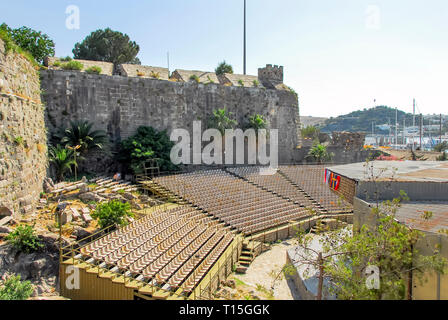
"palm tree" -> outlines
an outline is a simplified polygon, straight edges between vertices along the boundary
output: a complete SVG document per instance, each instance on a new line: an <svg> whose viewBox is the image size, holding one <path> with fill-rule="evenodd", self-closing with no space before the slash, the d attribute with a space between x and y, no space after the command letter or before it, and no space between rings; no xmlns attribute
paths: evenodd
<svg viewBox="0 0 448 320"><path fill-rule="evenodd" d="M321 163L328 161L332 159L334 155L332 153L328 153L327 149L324 145L320 144L317 144L312 147L309 152L307 156L307 158L311 158L315 160L316 162Z"/></svg>
<svg viewBox="0 0 448 320"><path fill-rule="evenodd" d="M227 129L232 129L237 125L237 121L230 118L232 114L231 112L227 113L226 109L224 108L222 109L218 109L213 111L213 115L210 119L208 126L209 128L216 129L224 136L226 128Z"/></svg>
<svg viewBox="0 0 448 320"><path fill-rule="evenodd" d="M256 130L257 131L262 129L266 129L266 122L262 115L256 114L249 118L249 123L248 127Z"/></svg>
<svg viewBox="0 0 448 320"><path fill-rule="evenodd" d="M100 130L92 130L93 124L86 121L77 121L73 122L70 122L70 127L66 129L61 139L61 143L67 146L73 147L80 146L79 150L80 154L84 155L93 150L98 149L102 150L107 142L107 137L105 132Z"/></svg>
<svg viewBox="0 0 448 320"><path fill-rule="evenodd" d="M54 169L55 167L56 175L58 181L62 181L66 172L72 172L72 166L78 167L74 156L74 151L63 147L60 145L55 146L57 147L51 146L49 148L49 160L51 164L52 162Z"/></svg>

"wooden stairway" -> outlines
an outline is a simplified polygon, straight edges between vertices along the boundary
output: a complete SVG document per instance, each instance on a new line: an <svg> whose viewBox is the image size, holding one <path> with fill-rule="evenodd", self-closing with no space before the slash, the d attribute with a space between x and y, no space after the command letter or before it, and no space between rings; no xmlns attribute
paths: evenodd
<svg viewBox="0 0 448 320"><path fill-rule="evenodd" d="M238 273L246 273L247 270L256 257L261 253L262 249L263 243L256 241L245 240L243 243L242 251L238 262L235 271Z"/></svg>

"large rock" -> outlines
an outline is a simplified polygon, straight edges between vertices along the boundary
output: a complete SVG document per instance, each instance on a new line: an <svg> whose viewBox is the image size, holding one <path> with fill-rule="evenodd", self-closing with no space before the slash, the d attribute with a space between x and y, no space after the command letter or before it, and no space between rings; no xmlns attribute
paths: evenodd
<svg viewBox="0 0 448 320"><path fill-rule="evenodd" d="M38 237L43 244L44 244L45 250L46 251L48 252L59 253L59 235L54 233L45 233L47 234L42 234L38 236ZM63 236L61 242L62 247L64 247L70 245L70 242L66 239Z"/></svg>
<svg viewBox="0 0 448 320"><path fill-rule="evenodd" d="M146 195L140 195L139 200L143 203L148 203L150 201L150 197Z"/></svg>
<svg viewBox="0 0 448 320"><path fill-rule="evenodd" d="M45 193L49 193L53 191L55 187L53 182L51 178L45 178L43 184L43 189Z"/></svg>
<svg viewBox="0 0 448 320"><path fill-rule="evenodd" d="M0 245L0 278L3 279L11 275L20 275L22 280L27 280L31 281L35 289L33 295L54 294L57 278L59 270L59 261L58 254L44 251L44 250L28 254L29 253L18 252L10 245Z"/></svg>
<svg viewBox="0 0 448 320"><path fill-rule="evenodd" d="M129 192L125 192L123 195L124 198L128 200L133 200L137 199L137 197L131 193Z"/></svg>
<svg viewBox="0 0 448 320"><path fill-rule="evenodd" d="M8 234L12 232L12 229L8 227L4 226L0 226L0 233Z"/></svg>
<svg viewBox="0 0 448 320"><path fill-rule="evenodd" d="M135 201L134 200L130 202L130 203L133 209L134 208L135 210L139 210L139 211L144 209L144 207Z"/></svg>
<svg viewBox="0 0 448 320"><path fill-rule="evenodd" d="M236 282L232 279L230 279L226 281L225 280L224 285L233 289L237 288L236 287Z"/></svg>
<svg viewBox="0 0 448 320"><path fill-rule="evenodd" d="M76 236L76 240L78 241L83 239L91 235L92 235L92 233L83 228L79 226L75 226L74 228L73 235Z"/></svg>
<svg viewBox="0 0 448 320"><path fill-rule="evenodd" d="M90 192L90 188L88 187L87 183L82 183L84 184L81 184L79 189L80 189L79 193L82 194Z"/></svg>
<svg viewBox="0 0 448 320"><path fill-rule="evenodd" d="M80 194L79 197L82 201L88 202L92 201L97 202L101 202L99 201L105 200L103 198L96 194L92 192L86 192L88 193Z"/></svg>

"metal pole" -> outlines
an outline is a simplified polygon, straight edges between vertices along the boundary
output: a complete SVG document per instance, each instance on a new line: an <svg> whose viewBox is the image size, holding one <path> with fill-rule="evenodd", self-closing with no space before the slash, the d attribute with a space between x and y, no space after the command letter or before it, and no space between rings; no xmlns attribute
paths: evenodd
<svg viewBox="0 0 448 320"><path fill-rule="evenodd" d="M442 114L440 114L440 145L442 142Z"/></svg>
<svg viewBox="0 0 448 320"><path fill-rule="evenodd" d="M422 144L423 128L423 116L424 115L420 114L420 150L423 151Z"/></svg>
<svg viewBox="0 0 448 320"><path fill-rule="evenodd" d="M243 74L246 75L246 0L244 0L244 55L243 70Z"/></svg>
<svg viewBox="0 0 448 320"><path fill-rule="evenodd" d="M414 97L413 102L413 127L415 127L415 112L416 102Z"/></svg>
<svg viewBox="0 0 448 320"><path fill-rule="evenodd" d="M405 150L406 148L405 133L406 121L405 123L406 119L405 117L403 120L403 131L402 138L403 136L403 140L402 142L404 146L405 144Z"/></svg>
<svg viewBox="0 0 448 320"><path fill-rule="evenodd" d="M396 119L395 124L395 144L397 148L398 142L398 130L397 132L398 128L398 110L396 107L396 117L395 121Z"/></svg>

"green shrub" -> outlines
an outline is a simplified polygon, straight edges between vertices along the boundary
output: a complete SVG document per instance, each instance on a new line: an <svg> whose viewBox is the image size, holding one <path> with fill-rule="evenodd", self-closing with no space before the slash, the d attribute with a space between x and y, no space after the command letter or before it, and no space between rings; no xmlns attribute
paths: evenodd
<svg viewBox="0 0 448 320"><path fill-rule="evenodd" d="M150 77L156 79L160 79L160 73L152 71L151 72Z"/></svg>
<svg viewBox="0 0 448 320"><path fill-rule="evenodd" d="M317 162L318 163L323 163L327 161L331 161L334 156L334 154L328 152L326 146L325 146L321 144L315 144L310 150L308 154L305 158L310 159Z"/></svg>
<svg viewBox="0 0 448 320"><path fill-rule="evenodd" d="M33 291L32 285L30 281L21 281L20 275L16 276L11 276L4 281L0 282L0 300L24 300L28 299L31 295Z"/></svg>
<svg viewBox="0 0 448 320"><path fill-rule="evenodd" d="M62 64L62 69L67 70L75 70L79 71L83 69L83 64L81 62L72 60L66 63Z"/></svg>
<svg viewBox="0 0 448 320"><path fill-rule="evenodd" d="M448 156L447 152L443 152L441 156L440 154L439 158L438 156L436 160L439 161L448 161Z"/></svg>
<svg viewBox="0 0 448 320"><path fill-rule="evenodd" d="M259 87L260 83L258 80L254 80L253 83L254 87Z"/></svg>
<svg viewBox="0 0 448 320"><path fill-rule="evenodd" d="M55 61L53 64L54 67L60 67L61 66L61 62L59 61Z"/></svg>
<svg viewBox="0 0 448 320"><path fill-rule="evenodd" d="M98 219L98 223L101 228L104 228L115 225L122 226L127 224L126 217L133 217L133 213L131 211L131 207L129 203L123 203L118 200L112 200L108 202L98 205L92 216L94 219Z"/></svg>
<svg viewBox="0 0 448 320"><path fill-rule="evenodd" d="M54 51L55 44L47 35L40 32L24 26L14 29L3 23L0 27L0 38L6 38L5 45L7 51L12 50L24 56L37 66L37 62L41 64L44 62L44 58L48 56L54 56L55 50Z"/></svg>
<svg viewBox="0 0 448 320"><path fill-rule="evenodd" d="M140 174L144 173L144 164L149 160L154 159L158 159L158 164L161 171L172 171L178 168L171 161L170 157L171 149L174 145L165 131L158 131L151 127L142 126L137 129L137 133L121 143L120 149L117 155L117 160L123 164L129 170L136 174Z"/></svg>
<svg viewBox="0 0 448 320"><path fill-rule="evenodd" d="M60 61L64 62L68 62L73 60L71 57L67 56L64 58L60 58Z"/></svg>
<svg viewBox="0 0 448 320"><path fill-rule="evenodd" d="M6 53L13 52L21 55L26 58L29 62L35 66L39 66L36 60L32 55L31 53L17 45L12 38L11 34L10 33L11 29L6 26L7 25L3 24L1 25L0 26L0 39L3 40L6 52Z"/></svg>
<svg viewBox="0 0 448 320"><path fill-rule="evenodd" d="M211 84L216 83L209 77L211 76L207 76L208 82L205 84Z"/></svg>
<svg viewBox="0 0 448 320"><path fill-rule="evenodd" d="M191 75L190 78L191 81L195 81L196 83L200 83L200 80L198 76L196 75Z"/></svg>
<svg viewBox="0 0 448 320"><path fill-rule="evenodd" d="M98 66L92 66L85 70L87 73L92 74L101 74L102 70L103 69Z"/></svg>
<svg viewBox="0 0 448 320"><path fill-rule="evenodd" d="M298 94L292 87L288 87L289 91L295 95L296 97L297 98L298 98Z"/></svg>
<svg viewBox="0 0 448 320"><path fill-rule="evenodd" d="M20 225L4 239L16 249L21 252L30 253L37 251L44 246L43 245L35 234L35 231L33 227L28 225Z"/></svg>
<svg viewBox="0 0 448 320"><path fill-rule="evenodd" d="M14 142L18 145L20 145L20 146L24 144L24 140L22 136L18 136L14 138Z"/></svg>
<svg viewBox="0 0 448 320"><path fill-rule="evenodd" d="M239 79L241 80L238 80L238 84L242 87L244 87L245 86L243 80Z"/></svg>
<svg viewBox="0 0 448 320"><path fill-rule="evenodd" d="M434 151L439 152L446 152L444 151L448 150L448 142L444 141L444 142L438 144L433 147Z"/></svg>

